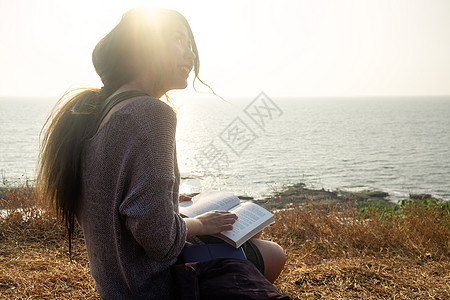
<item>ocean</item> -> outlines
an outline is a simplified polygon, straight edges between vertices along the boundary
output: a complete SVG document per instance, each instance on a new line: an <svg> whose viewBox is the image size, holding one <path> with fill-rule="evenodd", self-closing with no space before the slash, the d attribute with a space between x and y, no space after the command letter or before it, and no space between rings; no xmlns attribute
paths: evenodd
<svg viewBox="0 0 450 300"><path fill-rule="evenodd" d="M355 190L381 190L389 193L392 201L407 197L409 193L427 193L443 199L450 199L450 97L365 97L343 98L278 98L262 93L253 97L222 100L215 97L188 99L178 103L177 149L179 165L183 180L180 189L185 194L211 189L227 190L237 194L259 198L272 193L287 185L301 182L312 188ZM1 97L0 102L0 171L3 179L1 184L21 183L34 178L39 146L39 132L56 99L44 98L13 98Z"/></svg>

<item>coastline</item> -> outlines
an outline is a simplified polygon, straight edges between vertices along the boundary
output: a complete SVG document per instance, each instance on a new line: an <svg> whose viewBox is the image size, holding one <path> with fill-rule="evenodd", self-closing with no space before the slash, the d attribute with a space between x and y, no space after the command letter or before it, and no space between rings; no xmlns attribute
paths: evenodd
<svg viewBox="0 0 450 300"><path fill-rule="evenodd" d="M270 209L282 209L291 206L302 206L308 203L325 207L333 206L339 203L345 205L353 205L359 207L365 204L380 204L388 207L393 206L396 204L389 199L389 193L375 190L351 191L346 191L338 189L334 190L318 189L307 188L304 183L298 183L289 185L277 191L272 195L266 197L257 201ZM410 195L409 199L415 199L423 195ZM431 195L422 194L427 197Z"/></svg>
<svg viewBox="0 0 450 300"><path fill-rule="evenodd" d="M446 200L434 197L430 194L426 193L415 194L411 193L406 197L400 198L397 200L392 200L389 193L384 191L376 190L349 191L338 189L333 190L308 188L305 183L294 183L296 184L287 185L270 195L265 196L260 199L256 199L252 197L242 196L238 197L244 201L253 201L261 205L270 210L281 210L287 208L298 207L302 207L308 204L315 206L320 206L325 209L329 209L338 204L346 206L361 208L370 205L382 206L388 208L394 207L399 201L404 200L414 201L424 199L435 199L439 201L445 202Z"/></svg>

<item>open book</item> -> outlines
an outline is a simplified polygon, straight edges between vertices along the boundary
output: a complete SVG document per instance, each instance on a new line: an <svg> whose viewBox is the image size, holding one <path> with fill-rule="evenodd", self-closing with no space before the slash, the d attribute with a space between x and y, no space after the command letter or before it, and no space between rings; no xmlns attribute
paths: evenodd
<svg viewBox="0 0 450 300"><path fill-rule="evenodd" d="M227 242L231 245L237 248L256 234L274 222L274 215L270 212L257 204L249 202L240 203L240 199L236 196L230 193L219 191L206 191L192 198L192 201L187 201L179 203L179 210L181 215L187 217L194 217L213 210L221 210L230 211L239 217L233 225L233 229L229 231L224 231L216 236Z"/></svg>

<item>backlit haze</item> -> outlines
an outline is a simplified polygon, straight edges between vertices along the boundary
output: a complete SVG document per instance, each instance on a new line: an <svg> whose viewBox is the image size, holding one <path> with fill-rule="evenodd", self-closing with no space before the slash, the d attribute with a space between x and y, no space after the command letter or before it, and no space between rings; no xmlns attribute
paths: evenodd
<svg viewBox="0 0 450 300"><path fill-rule="evenodd" d="M0 96L59 96L69 88L93 86L102 86L91 63L91 53L97 42L118 23L123 12L133 7L145 4L162 6L180 11L189 20L197 42L201 60L200 76L223 97L254 97L261 91L277 97L334 96L340 97L351 96L450 95L450 0L422 0L292 1L68 1L58 0L46 1L0 0ZM195 94L191 89L176 93L183 97Z"/></svg>

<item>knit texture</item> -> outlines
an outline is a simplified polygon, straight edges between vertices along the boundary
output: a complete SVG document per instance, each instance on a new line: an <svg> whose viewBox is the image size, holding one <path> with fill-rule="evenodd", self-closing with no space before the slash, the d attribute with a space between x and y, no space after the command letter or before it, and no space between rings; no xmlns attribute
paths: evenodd
<svg viewBox="0 0 450 300"><path fill-rule="evenodd" d="M175 262L184 245L186 238L186 228L184 222L178 213L178 199L179 173L177 164L175 136L176 128L176 115L172 108L160 100L143 96L133 101L115 112L104 126L86 143L82 161L82 199L77 219L82 228L88 253L91 271L102 299L175 299L175 291L169 269Z"/></svg>

